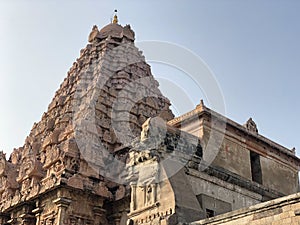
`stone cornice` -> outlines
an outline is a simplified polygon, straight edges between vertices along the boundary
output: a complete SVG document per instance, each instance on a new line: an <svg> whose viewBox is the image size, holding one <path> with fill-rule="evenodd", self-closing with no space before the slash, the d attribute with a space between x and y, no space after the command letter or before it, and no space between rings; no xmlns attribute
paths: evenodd
<svg viewBox="0 0 300 225"><path fill-rule="evenodd" d="M218 120L226 123L226 126L230 126L238 130L243 133L246 137L249 137L254 139L265 144L266 145L271 147L275 149L279 154L282 153L288 157L293 159L294 163L296 164L299 169L300 167L300 160L295 154L293 151L267 138L262 135L258 134L248 131L245 127L230 119L229 119L222 115L212 110L201 104L200 104L193 110L187 113L168 121L168 125L175 127L180 127L180 124L188 123L193 121L202 117L213 117Z"/></svg>

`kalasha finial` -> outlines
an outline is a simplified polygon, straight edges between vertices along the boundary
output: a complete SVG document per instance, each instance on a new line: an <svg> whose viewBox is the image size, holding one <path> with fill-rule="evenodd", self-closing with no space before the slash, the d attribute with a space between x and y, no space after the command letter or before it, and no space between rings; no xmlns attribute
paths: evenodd
<svg viewBox="0 0 300 225"><path fill-rule="evenodd" d="M115 24L119 23L118 22L117 11L115 8L114 13L114 15L112 23Z"/></svg>

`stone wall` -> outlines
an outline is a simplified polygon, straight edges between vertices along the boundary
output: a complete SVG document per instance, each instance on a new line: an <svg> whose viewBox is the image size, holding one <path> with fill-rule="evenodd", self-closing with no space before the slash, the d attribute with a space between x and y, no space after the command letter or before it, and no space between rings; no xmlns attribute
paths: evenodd
<svg viewBox="0 0 300 225"><path fill-rule="evenodd" d="M296 193L298 190L298 170L300 166L299 159L295 156L295 152L276 143L259 134L255 122L250 118L243 126L221 115L206 107L202 100L201 103L193 110L183 115L168 122L171 125L184 131L192 134L200 138L203 149L203 159L213 166L219 167L246 179L250 182L252 181L264 186L266 188L283 194L280 196ZM287 183L290 185L282 185ZM269 198L262 200L269 200Z"/></svg>
<svg viewBox="0 0 300 225"><path fill-rule="evenodd" d="M284 190L284 194L294 192L298 186L297 170L300 165L299 159L288 150L258 135L256 125L251 119L245 128L233 122L227 123L227 119L208 110L203 104L190 114L196 116L199 121L189 120L181 130L164 123L173 118L169 101L159 90L159 85L152 75L150 67L142 54L134 45L134 33L128 25L110 24L99 31L95 25L89 37L90 44L84 48L57 92L40 122L35 123L23 146L14 150L8 161L4 152L0 152L0 225L12 224L37 225L83 224L106 225L132 224L159 225L173 225L198 220L215 211L219 214L251 205L267 199L272 199L282 195L271 189ZM240 219L240 214L244 217L243 221L260 221L266 218L287 213L292 217L299 213L286 205L287 200L277 201L229 214L229 219L223 216L197 223L202 224L216 224ZM260 155L263 176L262 185L252 181L253 177L250 150ZM222 131L220 127L229 124L226 129ZM212 211L203 211L206 207ZM205 113L199 117L198 112ZM212 145L207 145L210 139ZM207 165L204 169L204 160Z"/></svg>
<svg viewBox="0 0 300 225"><path fill-rule="evenodd" d="M232 137L226 136L224 139L219 151L217 155L212 164L226 169L243 177L247 179L251 180L250 156L250 155L245 146L241 141L237 140L236 141L236 137ZM206 138L205 136L204 139Z"/></svg>
<svg viewBox="0 0 300 225"><path fill-rule="evenodd" d="M209 196L216 200L220 200L227 203L231 204L231 208L229 211L251 206L261 202L263 197L259 194L254 192L238 186L208 175L202 172L190 171L189 173L188 179L191 184L193 188L193 191L196 196L204 195ZM218 214L223 213L223 210L215 210L216 205L214 208L208 208L214 210ZM205 210L205 207L202 208Z"/></svg>
<svg viewBox="0 0 300 225"><path fill-rule="evenodd" d="M151 118L144 123L141 139L133 143L133 147L129 150L128 174L128 178L131 182L131 203L130 212L128 215L130 221L136 225L140 224L153 225L165 224L174 225L178 223L192 222L204 217L197 198L187 177L185 165L192 156L202 155L202 150L198 138L192 135L164 125L161 121Z"/></svg>
<svg viewBox="0 0 300 225"><path fill-rule="evenodd" d="M296 225L300 224L300 192L292 195L284 197L274 200L263 203L243 209L235 211L214 217L198 221L191 223L193 225L216 225L220 224L225 225Z"/></svg>
<svg viewBox="0 0 300 225"><path fill-rule="evenodd" d="M282 163L275 161L270 158L265 157L261 157L260 160L261 160L261 164L263 177L263 184L268 187L269 187L274 190L278 190L282 192L283 194L288 195L294 193L298 191L298 176L294 169L290 168L289 165L286 165ZM289 184L287 185L281 185L283 184Z"/></svg>

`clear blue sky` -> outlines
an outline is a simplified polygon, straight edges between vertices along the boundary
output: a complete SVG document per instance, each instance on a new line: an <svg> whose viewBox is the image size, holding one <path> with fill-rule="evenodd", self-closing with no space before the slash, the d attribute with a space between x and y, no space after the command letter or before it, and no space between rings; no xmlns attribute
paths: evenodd
<svg viewBox="0 0 300 225"><path fill-rule="evenodd" d="M300 70L300 1L294 0L168 0L155 0L147 1L135 0L125 1L67 0L1 0L0 8L0 149L9 153L15 147L22 146L34 122L39 121L71 65L79 55L80 50L86 46L88 35L94 23L101 27L109 23L113 10L117 7L120 23L124 25L129 23L135 31L137 41L152 40L166 41L182 45L196 53L207 63L214 73L224 94L227 116L242 125L249 117L253 117L261 134L289 148L296 147L298 157L300 153L299 122L300 108L299 98ZM167 76L179 76L176 70L153 64L153 74L171 73ZM203 93L196 93L191 89L186 92L195 106L203 98Z"/></svg>

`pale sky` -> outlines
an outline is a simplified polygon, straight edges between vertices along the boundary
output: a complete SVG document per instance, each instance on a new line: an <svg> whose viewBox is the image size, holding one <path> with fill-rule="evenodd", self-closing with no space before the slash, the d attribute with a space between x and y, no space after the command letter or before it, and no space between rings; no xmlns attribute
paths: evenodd
<svg viewBox="0 0 300 225"><path fill-rule="evenodd" d="M226 116L242 125L251 116L257 124L259 133L289 148L296 147L298 156L300 156L299 120L300 110L299 98L300 70L300 1L296 0L158 0L145 1L137 0L102 1L90 0L0 0L0 7L0 141L0 150L10 153L14 147L22 146L34 122L38 122L73 63L79 56L80 49L86 47L88 35L95 23L100 28L109 23L114 9L118 9L119 20L122 25L130 24L136 35L136 41L154 40L171 42L189 49L203 59L213 72L223 93L226 109ZM184 82L180 82L181 72L163 65L152 64L153 74L158 77L163 76L173 80L179 79L178 87L182 86L192 103L188 110L192 110L206 94L197 92L192 88L184 87ZM168 96L172 102L176 102L175 108L180 108L180 99L173 99ZM162 91L168 88L161 85Z"/></svg>

